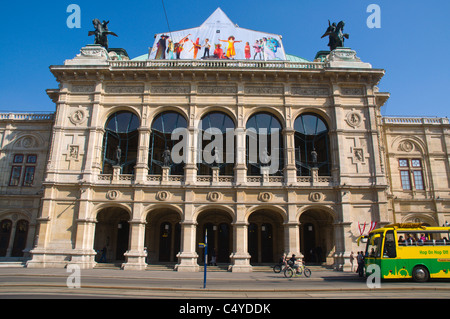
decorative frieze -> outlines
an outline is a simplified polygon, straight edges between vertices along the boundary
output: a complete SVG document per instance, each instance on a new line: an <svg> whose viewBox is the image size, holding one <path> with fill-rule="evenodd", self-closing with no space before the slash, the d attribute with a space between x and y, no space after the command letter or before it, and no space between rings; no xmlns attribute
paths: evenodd
<svg viewBox="0 0 450 319"><path fill-rule="evenodd" d="M71 92L74 93L91 93L95 92L95 85L72 85L72 89Z"/></svg>
<svg viewBox="0 0 450 319"><path fill-rule="evenodd" d="M245 88L245 92L246 94L257 95L283 95L284 93L284 87L279 86L281 87L274 86L276 87L262 86L246 86Z"/></svg>
<svg viewBox="0 0 450 319"><path fill-rule="evenodd" d="M237 87L235 86L219 86L207 85L203 85L198 87L197 92L199 94L237 94Z"/></svg>
<svg viewBox="0 0 450 319"><path fill-rule="evenodd" d="M306 96L328 96L330 91L328 87L318 86L320 87L292 87L291 90L291 94L293 95Z"/></svg>
<svg viewBox="0 0 450 319"><path fill-rule="evenodd" d="M151 86L150 90L151 94L189 94L190 92L190 86L186 85L180 86L163 85L165 86Z"/></svg>
<svg viewBox="0 0 450 319"><path fill-rule="evenodd" d="M144 93L144 86L117 86L107 85L105 89L105 93L114 94L140 94Z"/></svg>

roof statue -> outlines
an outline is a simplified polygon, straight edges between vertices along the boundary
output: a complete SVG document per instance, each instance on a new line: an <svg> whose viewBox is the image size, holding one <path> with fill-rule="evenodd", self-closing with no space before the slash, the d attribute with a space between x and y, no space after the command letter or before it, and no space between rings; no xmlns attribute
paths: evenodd
<svg viewBox="0 0 450 319"><path fill-rule="evenodd" d="M349 35L345 33L343 33L344 25L345 27L345 21L341 21L336 25L335 21L331 24L329 19L328 21L329 26L326 31L322 37L320 38L323 38L327 36L329 37L329 41L328 46L330 47L330 51L332 51L339 47L344 47L344 38L348 39Z"/></svg>
<svg viewBox="0 0 450 319"><path fill-rule="evenodd" d="M193 28L156 34L154 42L147 59L207 59L270 60L287 60L282 42L282 38L280 35L241 28L231 21L225 13L218 7L215 11L201 26Z"/></svg>
<svg viewBox="0 0 450 319"><path fill-rule="evenodd" d="M103 21L103 23L101 23L99 19L94 19L93 22L93 26L94 24L95 31L89 31L88 36L96 35L95 36L95 44L99 44L107 50L108 50L108 40L107 35L112 35L118 37L118 35L113 32L109 31L108 28L109 21Z"/></svg>

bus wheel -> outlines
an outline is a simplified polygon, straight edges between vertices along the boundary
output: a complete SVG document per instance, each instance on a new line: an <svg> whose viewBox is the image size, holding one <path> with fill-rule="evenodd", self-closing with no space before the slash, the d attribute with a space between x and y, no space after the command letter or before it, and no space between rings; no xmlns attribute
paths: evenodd
<svg viewBox="0 0 450 319"><path fill-rule="evenodd" d="M422 266L417 266L413 269L412 276L413 280L417 282L425 282L429 280L429 273L426 267Z"/></svg>

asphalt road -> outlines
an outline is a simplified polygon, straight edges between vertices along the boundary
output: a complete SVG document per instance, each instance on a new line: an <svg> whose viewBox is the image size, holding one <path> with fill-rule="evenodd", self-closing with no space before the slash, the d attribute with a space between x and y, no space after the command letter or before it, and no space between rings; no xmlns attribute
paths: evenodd
<svg viewBox="0 0 450 319"><path fill-rule="evenodd" d="M207 272L206 288L203 288L205 275L201 272L195 273L183 273L168 271L125 271L117 269L99 269L74 271L63 269L0 268L0 299L60 299L97 298L120 299L133 298L200 300L237 300L260 299L264 300L275 299L362 299L373 298L380 299L407 298L446 299L450 298L450 280L431 281L426 283L415 283L411 281L381 281L379 288L369 288L365 279L361 279L355 274L322 269L314 270L310 278L300 277L287 279L281 274L270 272L237 273L223 272Z"/></svg>

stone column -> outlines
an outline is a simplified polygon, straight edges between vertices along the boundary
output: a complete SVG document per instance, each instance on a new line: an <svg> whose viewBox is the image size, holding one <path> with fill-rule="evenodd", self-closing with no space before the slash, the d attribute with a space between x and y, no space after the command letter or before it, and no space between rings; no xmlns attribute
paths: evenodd
<svg viewBox="0 0 450 319"><path fill-rule="evenodd" d="M195 272L199 271L199 266L197 262L198 255L195 248L196 244L196 232L197 222L193 221L186 220L181 223L181 248L179 254L177 255L178 259L178 263L175 267L175 270L182 272Z"/></svg>
<svg viewBox="0 0 450 319"><path fill-rule="evenodd" d="M141 127L138 129L139 133L139 142L137 158L137 162L135 168L135 182L141 184L146 182L148 173L148 160L150 133L150 129L146 127Z"/></svg>
<svg viewBox="0 0 450 319"><path fill-rule="evenodd" d="M185 157L186 161L184 170L185 172L185 185L191 185L197 183L197 155L198 147L202 148L200 143L198 146L198 134L199 132L197 128L192 126L188 128L188 132L189 132L188 136L184 136L183 138L188 138L188 141L183 141L187 143L187 148L183 149L187 154Z"/></svg>
<svg viewBox="0 0 450 319"><path fill-rule="evenodd" d="M248 252L248 222L237 222L233 224L233 252L230 257L231 259L231 272L252 272L252 267L250 261L251 256Z"/></svg>
<svg viewBox="0 0 450 319"><path fill-rule="evenodd" d="M94 216L93 218L90 213L92 209L90 202L92 201L93 193L90 187L80 187L80 200L77 219L75 223L76 227L75 250L74 248L71 260L68 264L77 264L82 269L90 269L94 268L96 264L95 259L96 253L94 249L94 241L96 221Z"/></svg>
<svg viewBox="0 0 450 319"><path fill-rule="evenodd" d="M124 255L126 258L126 262L121 266L125 270L145 270L147 266L146 262L146 258L147 254L144 249L145 231L145 223L140 220L133 220L129 222L130 224L130 244L129 249Z"/></svg>
<svg viewBox="0 0 450 319"><path fill-rule="evenodd" d="M288 222L284 224L284 251L287 255L288 256L292 256L292 254L295 254L297 258L301 259L303 256L300 251L300 242L299 223L297 222Z"/></svg>
<svg viewBox="0 0 450 319"><path fill-rule="evenodd" d="M295 131L294 129L285 129L283 131L285 147L284 180L285 178L286 185L296 184L297 180L296 177L297 177L295 161L295 141L294 137Z"/></svg>
<svg viewBox="0 0 450 319"><path fill-rule="evenodd" d="M234 169L235 174L234 178L235 180L235 184L238 185L245 184L247 181L247 176L246 153L246 133L244 127L237 127L235 131L236 137L236 144L235 149L238 155L234 157L236 162Z"/></svg>

